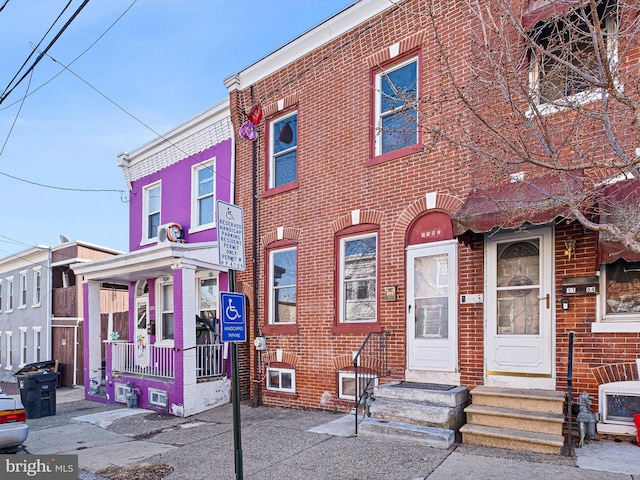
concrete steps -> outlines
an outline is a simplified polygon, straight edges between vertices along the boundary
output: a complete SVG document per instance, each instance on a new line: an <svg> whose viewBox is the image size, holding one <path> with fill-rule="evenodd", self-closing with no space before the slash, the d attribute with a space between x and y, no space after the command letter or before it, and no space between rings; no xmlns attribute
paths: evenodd
<svg viewBox="0 0 640 480"><path fill-rule="evenodd" d="M468 388L448 385L423 384L412 382L394 382L375 387L374 392L374 399L369 408L370 417L366 417L359 427L359 435L370 438L391 440L441 448L447 448L453 444L456 434L465 421L464 408L468 403Z"/></svg>
<svg viewBox="0 0 640 480"><path fill-rule="evenodd" d="M463 443L539 453L561 454L564 443L563 429L565 394L560 392L541 390L512 389L481 386L471 390L472 403L464 411L468 422L460 429Z"/></svg>

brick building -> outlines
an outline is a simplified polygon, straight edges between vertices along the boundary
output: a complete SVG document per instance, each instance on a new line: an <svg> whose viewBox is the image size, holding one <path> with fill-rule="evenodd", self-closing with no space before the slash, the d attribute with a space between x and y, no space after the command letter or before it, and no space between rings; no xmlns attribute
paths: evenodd
<svg viewBox="0 0 640 480"><path fill-rule="evenodd" d="M555 178L530 172L534 188L521 184L478 185L485 168L468 151L437 141L420 126L424 105L405 98L437 98L444 93L439 50L427 11L431 1L361 0L225 81L230 93L232 118L236 134L236 203L244 208L248 266L239 276L239 288L251 298L251 339L262 337L250 359L253 398L268 405L348 411L353 405L355 389L353 358L370 332L388 332L388 374L378 380L454 385L566 391L570 332L574 332L573 388L597 397L599 384L638 379L636 360L640 355L640 318L636 312L638 290L633 271L639 256L623 248L618 250L573 219L565 206L536 198L537 185L553 190ZM464 2L448 2L450 10L443 8L440 34L462 51L472 49L467 23L451 13L462 12ZM548 22L550 1L521 1L520 11L539 22ZM499 198L507 208L498 208L490 201Z"/></svg>

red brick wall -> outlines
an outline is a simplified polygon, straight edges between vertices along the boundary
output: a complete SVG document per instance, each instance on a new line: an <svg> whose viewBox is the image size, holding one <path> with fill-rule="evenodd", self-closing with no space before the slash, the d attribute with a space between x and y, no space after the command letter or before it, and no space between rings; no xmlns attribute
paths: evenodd
<svg viewBox="0 0 640 480"><path fill-rule="evenodd" d="M438 54L426 16L415 14L427 8L426 0L415 0L391 9L248 88L231 93L233 123L237 132L253 102L262 102L266 118L259 127L260 138L253 143L236 136L236 202L244 208L247 251L247 271L237 273L245 292L258 296L259 308L251 308L252 325L249 346L265 322L265 247L276 239L277 227L284 227L288 239L297 241L297 325L291 332L268 331L268 352L259 358L251 346L251 389L260 384L262 400L266 405L347 410L351 405L338 401L336 362L358 350L367 332L336 332L335 261L335 230L349 225L350 211L358 209L371 221L379 222L379 328L391 332L389 356L392 379L403 380L406 363L405 337L406 323L405 235L408 224L425 211L425 193L439 191L439 207L454 212L481 170L471 161L469 155L435 139L423 137L424 148L418 152L369 166L372 68L388 59L388 47L400 41L401 53L418 53L422 68L422 94L438 95L443 81L436 69ZM575 332L574 390L597 393L598 380L594 373L603 364L629 362L640 355L639 334L591 334L590 325L595 319L595 297L574 297L567 312L556 306L557 389L565 390L569 330ZM265 191L266 120L277 111L276 102L283 98L286 108L298 108L298 188L273 194ZM555 243L556 299L561 299L561 278L595 275L595 235L573 224L557 226ZM462 384L472 388L484 382L484 319L483 305L459 305L459 365ZM481 235L459 245L459 291L484 294L484 239ZM265 366L272 361L271 352L279 348L296 361L297 391L296 395L264 393ZM459 52L469 48L463 19L451 13L444 32L457 41ZM578 239L577 254L570 262L564 255L564 240L569 234ZM396 301L383 302L384 286L397 286ZM259 226L255 236L251 225L253 201L257 202ZM254 148L257 155L257 190L254 195ZM258 258L251 257L256 243ZM259 281L254 285L254 267Z"/></svg>

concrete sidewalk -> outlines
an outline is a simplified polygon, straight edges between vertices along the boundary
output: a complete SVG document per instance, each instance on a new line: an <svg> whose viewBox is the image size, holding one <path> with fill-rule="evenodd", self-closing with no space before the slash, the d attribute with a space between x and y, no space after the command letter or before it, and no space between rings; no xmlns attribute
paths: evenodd
<svg viewBox="0 0 640 480"><path fill-rule="evenodd" d="M573 457L534 454L457 444L446 450L353 437L354 417L350 415L261 407L253 408L244 403L241 407L242 468L245 479L333 480L386 479L410 480L481 479L640 480L640 448L629 442L622 443L591 441ZM31 430L25 445L29 453L78 454L82 479L126 478L126 469L135 466L146 465L150 472L165 464L174 470L166 479L236 479L232 406L227 405L187 418L180 418L139 409L98 404L79 399L79 388L60 394L56 416L28 420Z"/></svg>

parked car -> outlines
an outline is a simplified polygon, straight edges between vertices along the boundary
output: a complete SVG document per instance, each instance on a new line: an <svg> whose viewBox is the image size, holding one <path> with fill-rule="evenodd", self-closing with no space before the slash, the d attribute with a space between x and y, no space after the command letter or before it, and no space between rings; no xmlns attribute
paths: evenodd
<svg viewBox="0 0 640 480"><path fill-rule="evenodd" d="M20 450L23 443L28 436L29 428L26 422L26 414L25 409L20 400L9 396L0 387L0 453L11 453Z"/></svg>

